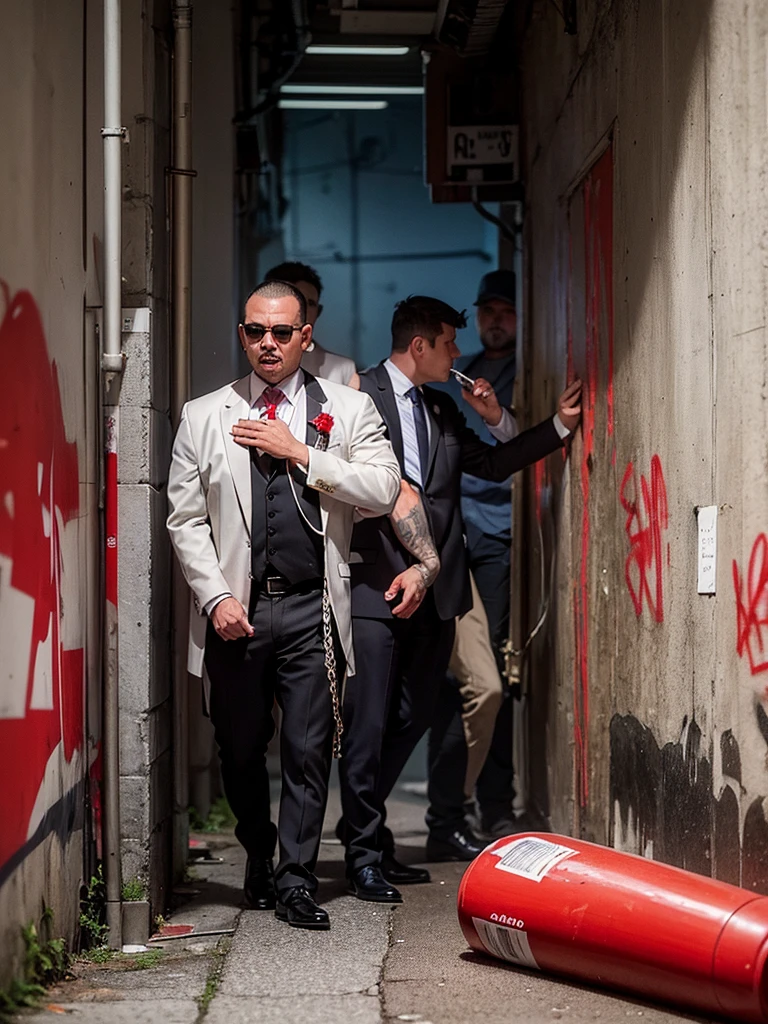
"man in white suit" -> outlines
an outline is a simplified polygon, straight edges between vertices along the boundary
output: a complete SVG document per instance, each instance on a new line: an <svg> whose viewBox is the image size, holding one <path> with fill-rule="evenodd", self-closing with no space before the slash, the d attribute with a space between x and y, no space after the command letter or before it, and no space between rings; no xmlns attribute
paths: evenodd
<svg viewBox="0 0 768 1024"><path fill-rule="evenodd" d="M326 801L333 733L339 734L338 692L345 670L354 674L348 557L356 506L378 516L390 512L400 491L400 472L381 419L369 397L344 386L317 380L300 367L301 356L312 336L303 295L287 282L262 283L248 298L238 335L254 372L241 380L188 403L182 413L169 476L169 533L194 599L190 639L189 672L202 675L203 661L210 684L209 707L220 754L225 791L237 820L236 835L247 851L245 899L255 909L274 909L277 917L296 927L329 928L328 914L313 900L318 882L314 874ZM282 791L278 827L280 854L276 871L271 867L276 835L270 816L266 750L274 731L272 708L275 697L283 712L281 739Z"/></svg>

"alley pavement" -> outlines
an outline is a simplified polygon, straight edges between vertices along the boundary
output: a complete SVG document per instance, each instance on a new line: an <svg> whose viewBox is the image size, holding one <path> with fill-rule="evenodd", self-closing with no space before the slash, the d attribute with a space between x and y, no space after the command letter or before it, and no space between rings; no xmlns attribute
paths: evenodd
<svg viewBox="0 0 768 1024"><path fill-rule="evenodd" d="M64 1015L75 1024L253 1024L374 1024L400 1021L421 1024L545 1024L555 1021L609 1024L674 1024L704 1019L506 965L468 950L457 921L456 898L463 864L429 865L433 881L428 885L403 887L404 905L394 908L359 901L346 894L342 852L332 833L339 811L338 790L332 791L319 865L319 899L331 915L331 931L314 933L286 927L271 914L241 908L244 855L230 833L204 837L212 858L193 867L191 880L175 892L179 905L167 921L176 931L193 930L181 938L152 943L146 953L120 955L103 964L77 962L74 979L52 989L41 1007L17 1018L24 1024L50 1024ZM424 800L400 792L390 803L390 821L398 838L401 858L409 863L424 864Z"/></svg>

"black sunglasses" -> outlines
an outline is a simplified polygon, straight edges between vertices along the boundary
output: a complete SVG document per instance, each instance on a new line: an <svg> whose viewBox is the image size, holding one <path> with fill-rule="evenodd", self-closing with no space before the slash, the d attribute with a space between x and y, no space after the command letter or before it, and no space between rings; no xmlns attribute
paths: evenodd
<svg viewBox="0 0 768 1024"><path fill-rule="evenodd" d="M281 324L268 327L255 323L246 323L241 326L247 337L257 342L262 340L267 333L270 333L275 341L282 344L287 343L291 339L294 332L302 330L302 326L294 326Z"/></svg>

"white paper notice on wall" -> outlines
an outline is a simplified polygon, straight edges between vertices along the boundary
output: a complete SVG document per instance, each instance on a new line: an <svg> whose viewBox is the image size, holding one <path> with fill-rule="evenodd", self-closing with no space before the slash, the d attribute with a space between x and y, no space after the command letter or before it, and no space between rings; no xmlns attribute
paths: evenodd
<svg viewBox="0 0 768 1024"><path fill-rule="evenodd" d="M717 506L699 507L697 515L698 523L698 585L697 589L699 594L714 594L716 590L717 510Z"/></svg>

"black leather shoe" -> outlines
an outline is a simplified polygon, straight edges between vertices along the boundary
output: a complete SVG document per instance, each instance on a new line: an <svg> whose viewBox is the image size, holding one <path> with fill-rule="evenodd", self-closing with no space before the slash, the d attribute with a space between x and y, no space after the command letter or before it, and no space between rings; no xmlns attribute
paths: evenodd
<svg viewBox="0 0 768 1024"><path fill-rule="evenodd" d="M381 872L384 878L389 882L398 885L430 883L431 879L429 871L423 868L412 867L401 863L392 855L385 854L382 859Z"/></svg>
<svg viewBox="0 0 768 1024"><path fill-rule="evenodd" d="M285 921L293 927L317 930L328 930L330 926L329 916L325 910L319 907L307 889L303 887L294 887L283 893L276 903L275 916L280 920Z"/></svg>
<svg viewBox="0 0 768 1024"><path fill-rule="evenodd" d="M427 840L426 849L427 860L435 862L456 861L471 861L482 852L486 844L467 829L461 830L457 829L447 837L436 837L429 835Z"/></svg>
<svg viewBox="0 0 768 1024"><path fill-rule="evenodd" d="M402 896L396 888L385 880L379 867L371 864L353 872L348 877L348 892L361 900L373 902L395 904L402 903Z"/></svg>
<svg viewBox="0 0 768 1024"><path fill-rule="evenodd" d="M248 907L259 910L271 910L275 908L276 900L273 863L271 858L254 858L250 857L247 859L244 885L244 892L245 902Z"/></svg>

